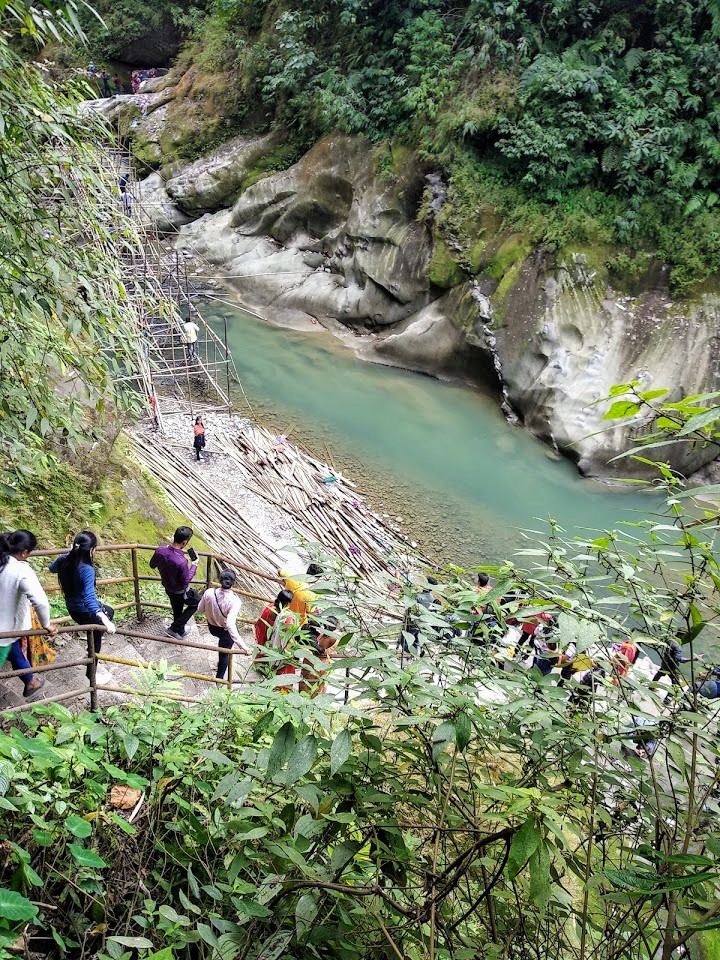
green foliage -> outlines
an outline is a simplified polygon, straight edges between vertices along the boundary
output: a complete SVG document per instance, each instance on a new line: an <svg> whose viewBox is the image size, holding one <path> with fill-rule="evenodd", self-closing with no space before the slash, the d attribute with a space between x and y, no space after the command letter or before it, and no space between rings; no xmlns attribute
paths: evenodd
<svg viewBox="0 0 720 960"><path fill-rule="evenodd" d="M54 449L75 450L102 435L101 414L118 409L134 409L136 401L130 393L114 389L113 376L121 374L136 349L136 305L126 292L120 276L118 246L137 242L119 210L116 188L105 169L102 146L106 130L77 109L80 90L59 91L14 53L4 33L0 40L0 207L3 211L3 229L0 233L0 366L3 370L0 397L0 447L2 451L2 479L5 485L51 469ZM65 22L36 12L38 39L43 40ZM5 16L20 16L22 7L0 7Z"/></svg>
<svg viewBox="0 0 720 960"><path fill-rule="evenodd" d="M720 150L717 128L718 62L717 20L706 0L673 7L659 0L636 6L605 1L571 6L564 0L554 0L540 11L530 1L501 6L488 0L417 0L379 4L364 0L313 0L299 5L274 0L217 0L184 62L207 63L230 74L247 107L243 124L281 127L299 148L332 130L403 142L417 148L428 164L448 170L452 208L441 227L452 250L460 240L471 272L478 262L476 212L483 203L497 203L509 230L526 233L532 242L562 250L571 243L612 245L611 257L637 249L639 239L671 268L670 281L677 293L688 294L720 270L720 218L717 185Z"/></svg>
<svg viewBox="0 0 720 960"><path fill-rule="evenodd" d="M151 5L140 0L124 0L120 3L109 0L97 0L89 7L81 7L79 12L91 56L106 60L122 60L129 46L151 33L168 33L177 32L187 36L198 23L207 6L205 0L192 0L188 3L171 0L156 0ZM149 61L146 66L151 67L157 65Z"/></svg>
<svg viewBox="0 0 720 960"><path fill-rule="evenodd" d="M509 565L492 570L496 584L482 604L501 624L524 610L560 609L559 644L573 643L608 669L590 709L576 710L565 689L514 663L504 672L483 636L490 623L476 608L477 595L458 569L434 587L437 609L418 607L415 585L391 577L395 607L387 617L368 616L361 587L339 563L323 557L328 582L319 591L342 622L344 656L330 674L330 692L311 700L297 693L279 694L264 680L239 696L221 692L194 708L153 700L108 708L101 717L40 705L0 733L0 829L7 838L0 896L0 931L11 941L28 921L72 951L79 942L98 957L119 960L135 949L141 957L316 956L360 960L390 941L405 956L468 956L530 955L545 960L573 958L583 937L598 960L619 960L624 943L636 943L633 959L654 960L664 943L686 944L717 923L720 863L715 732L695 683L665 704L666 690L631 674L613 684L611 641L632 638L652 647L684 632L690 650L703 630L706 650L717 641L720 571L712 536L694 533L694 515L685 515L678 482L668 476L666 518L568 543L554 523L522 552L527 571ZM657 723L658 752L644 762L623 748L639 717ZM408 661L393 646L405 610L417 621L427 656ZM110 788L120 782L144 795L133 822L109 802ZM456 626L474 626L481 643L438 637L451 611ZM166 667L142 671L141 685L160 694ZM340 696L345 670L351 673L349 701ZM612 399L624 403L625 384Z"/></svg>

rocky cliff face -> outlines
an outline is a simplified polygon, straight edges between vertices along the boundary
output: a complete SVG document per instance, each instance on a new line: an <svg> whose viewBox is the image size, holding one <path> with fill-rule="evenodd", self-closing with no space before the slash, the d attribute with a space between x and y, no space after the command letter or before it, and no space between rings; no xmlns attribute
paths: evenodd
<svg viewBox="0 0 720 960"><path fill-rule="evenodd" d="M412 154L383 154L363 139L328 135L285 171L265 174L262 165L282 147L276 137L238 136L192 163L173 162L163 166L162 139L173 91L167 88L138 98L125 97L103 102L100 108L124 130L158 146L152 162L160 168L139 185L145 215L177 238L175 242L204 256L236 288L245 304L277 323L296 325L314 319L376 334L370 347L364 337L362 355L438 375L459 375L481 382L495 381L524 426L576 460L583 474L604 477L638 474L635 465L608 462L628 447L629 435L639 424L602 431L604 406L593 405L615 384L635 380L682 395L719 388L720 300L709 294L691 306L672 302L659 270L632 297L615 292L603 262L593 264L592 250L553 254L529 248L521 239L498 228L484 237L486 250L494 254L494 270L487 270L488 252L474 275L461 269L433 229L433 217L445 201L441 177L426 174ZM672 449L673 464L688 474L715 458L711 449Z"/></svg>

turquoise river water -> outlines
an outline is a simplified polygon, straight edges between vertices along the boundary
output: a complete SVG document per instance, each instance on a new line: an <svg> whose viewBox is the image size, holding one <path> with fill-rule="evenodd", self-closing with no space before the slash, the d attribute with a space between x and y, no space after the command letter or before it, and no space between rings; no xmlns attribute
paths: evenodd
<svg viewBox="0 0 720 960"><path fill-rule="evenodd" d="M245 391L259 421L325 459L352 478L378 509L403 518L403 528L433 556L467 565L504 560L524 543L522 529L540 529L550 515L572 534L605 529L638 519L653 506L652 498L636 490L581 479L572 463L552 457L547 446L504 419L495 398L463 385L358 360L352 351L327 332L309 333L277 328L234 307L212 303L202 311L220 335L226 318L229 343ZM237 410L251 413L238 395Z"/></svg>

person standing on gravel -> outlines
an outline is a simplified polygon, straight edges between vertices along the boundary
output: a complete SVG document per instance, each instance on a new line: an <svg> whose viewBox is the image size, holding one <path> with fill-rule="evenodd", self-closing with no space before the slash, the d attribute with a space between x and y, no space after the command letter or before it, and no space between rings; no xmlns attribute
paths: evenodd
<svg viewBox="0 0 720 960"><path fill-rule="evenodd" d="M201 416L197 416L194 425L194 432L193 447L195 451L197 461L201 461L201 452L205 447L206 443L204 422Z"/></svg>
<svg viewBox="0 0 720 960"><path fill-rule="evenodd" d="M179 526L175 532L172 544L158 546L150 561L150 568L158 570L165 591L170 601L174 620L166 630L167 635L175 639L183 639L187 631L187 624L198 608L199 598L191 584L197 570L197 554L193 548L189 548L186 556L185 551L194 532L189 526Z"/></svg>

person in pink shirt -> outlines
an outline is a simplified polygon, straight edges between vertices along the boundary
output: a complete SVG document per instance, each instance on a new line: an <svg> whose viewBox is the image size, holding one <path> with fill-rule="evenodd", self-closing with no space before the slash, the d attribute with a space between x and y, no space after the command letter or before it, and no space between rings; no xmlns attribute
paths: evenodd
<svg viewBox="0 0 720 960"><path fill-rule="evenodd" d="M206 618L209 632L218 640L218 646L229 649L235 646L244 654L250 653L238 633L237 618L241 608L241 601L233 592L232 588L236 581L236 575L232 570L224 569L220 574L220 588L210 588L205 591L198 606L198 613L203 613ZM219 653L216 679L224 679L228 668L229 654Z"/></svg>

